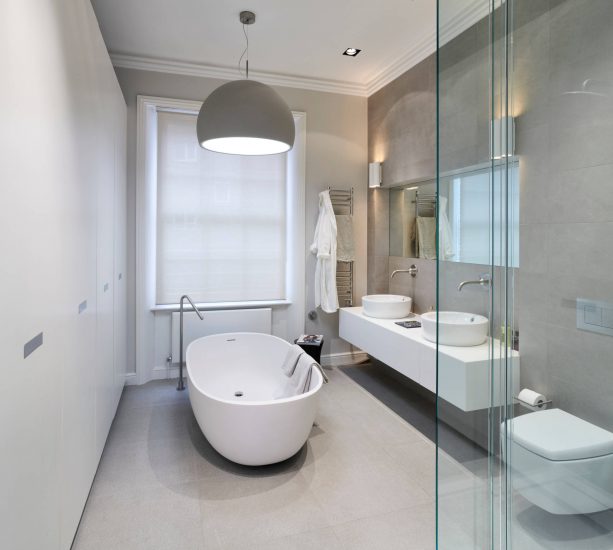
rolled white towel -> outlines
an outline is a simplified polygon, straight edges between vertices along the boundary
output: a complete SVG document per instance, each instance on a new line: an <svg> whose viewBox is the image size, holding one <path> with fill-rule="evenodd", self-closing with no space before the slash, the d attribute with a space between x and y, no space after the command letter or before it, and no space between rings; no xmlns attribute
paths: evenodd
<svg viewBox="0 0 613 550"><path fill-rule="evenodd" d="M295 385L296 391L294 395L304 393L309 390L312 370L312 367L315 361L312 357L305 353L299 358L295 373L292 379L295 380Z"/></svg>
<svg viewBox="0 0 613 550"><path fill-rule="evenodd" d="M291 377L294 375L300 356L304 354L304 350L294 343L288 350L288 351L282 365L282 369L284 373L287 377Z"/></svg>
<svg viewBox="0 0 613 550"><path fill-rule="evenodd" d="M273 394L273 399L279 399L291 397L304 393L309 390L310 386L312 369L315 360L307 354L305 353L299 357L293 376L289 377L282 386L277 389Z"/></svg>

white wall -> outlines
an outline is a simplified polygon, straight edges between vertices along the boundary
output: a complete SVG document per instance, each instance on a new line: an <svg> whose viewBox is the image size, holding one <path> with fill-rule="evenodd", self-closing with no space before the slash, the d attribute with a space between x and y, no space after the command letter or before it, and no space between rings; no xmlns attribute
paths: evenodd
<svg viewBox="0 0 613 550"><path fill-rule="evenodd" d="M125 131L126 109L89 0L4 0L0 5L0 75L0 203L3 209L0 218L0 345L3 355L0 389L0 489L0 548L19 550L70 548L125 379L126 359L126 297L125 258ZM43 331L43 345L24 360L24 343ZM86 299L89 307L79 315L78 305Z"/></svg>
<svg viewBox="0 0 613 550"><path fill-rule="evenodd" d="M306 241L304 245L306 260L306 311L312 310L314 302L313 283L315 260L308 250L314 231L318 210L318 193L330 186L336 188L355 188L355 236L356 240L355 297L358 301L366 291L366 204L367 182L367 98L322 92L276 87L292 110L306 113L307 136L306 155ZM116 72L128 106L128 195L129 319L129 342L134 342L135 326L135 277L135 211L136 117L137 95L141 95L201 101L224 81L212 79L119 68ZM349 350L350 346L338 337L338 314L329 315L319 311L317 320L312 322L305 319L306 331L325 334L324 353L341 353ZM163 367L170 348L170 314L156 313L156 340L147 344L155 348L154 365ZM135 350L131 344L128 355L131 368L135 365Z"/></svg>

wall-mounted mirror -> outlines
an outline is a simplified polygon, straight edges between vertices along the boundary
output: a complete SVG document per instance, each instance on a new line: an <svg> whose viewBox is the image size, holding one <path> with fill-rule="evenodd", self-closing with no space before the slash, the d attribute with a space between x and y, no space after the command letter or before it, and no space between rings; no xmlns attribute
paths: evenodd
<svg viewBox="0 0 613 550"><path fill-rule="evenodd" d="M507 180L506 171L495 167L493 175L490 165L459 170L441 177L440 197L437 201L436 180L397 186L390 189L390 213L389 217L390 255L413 258L436 259L436 209L440 209L439 216L442 259L448 261L489 265L492 261L492 248L497 251L493 261L495 265L501 265L502 254L509 254L509 265L519 267L519 162L513 159ZM507 196L506 185L510 190L510 201L504 202L503 197ZM490 225L490 211L495 217ZM506 227L511 228L511 233L506 233ZM508 243L508 252L503 244ZM496 242L496 246L492 247L492 242Z"/></svg>

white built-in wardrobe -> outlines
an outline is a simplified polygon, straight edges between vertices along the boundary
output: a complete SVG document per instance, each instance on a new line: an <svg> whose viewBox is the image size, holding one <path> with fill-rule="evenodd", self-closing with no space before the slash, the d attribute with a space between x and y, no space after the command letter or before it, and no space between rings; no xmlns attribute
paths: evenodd
<svg viewBox="0 0 613 550"><path fill-rule="evenodd" d="M0 548L9 550L47 550L70 548L124 385L126 368L126 107L89 0L5 0L0 3L0 237L0 525Z"/></svg>

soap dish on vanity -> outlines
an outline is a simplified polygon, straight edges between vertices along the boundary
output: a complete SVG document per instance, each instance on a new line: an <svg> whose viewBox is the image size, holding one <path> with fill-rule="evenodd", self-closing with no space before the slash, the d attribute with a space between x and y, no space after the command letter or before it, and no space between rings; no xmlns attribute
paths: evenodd
<svg viewBox="0 0 613 550"><path fill-rule="evenodd" d="M418 321L411 320L413 321L399 321L395 322L395 324L404 328L410 329L411 328L420 328L422 324Z"/></svg>

